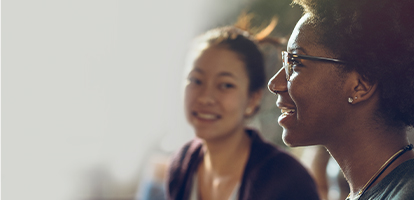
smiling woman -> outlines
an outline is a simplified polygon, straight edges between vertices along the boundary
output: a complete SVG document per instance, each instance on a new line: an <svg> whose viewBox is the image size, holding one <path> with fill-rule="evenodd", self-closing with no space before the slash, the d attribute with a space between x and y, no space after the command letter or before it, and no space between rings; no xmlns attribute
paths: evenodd
<svg viewBox="0 0 414 200"><path fill-rule="evenodd" d="M407 139L408 128L414 125L414 39L414 26L413 17L414 1L378 0L339 1L321 0L298 0L294 1L304 7L305 14L297 23L288 43L287 50L284 54L283 66L268 83L269 90L278 95L277 104L283 113L279 118L279 124L284 128L283 139L288 146L324 145L338 163L348 181L351 191L347 199L414 199L414 157L413 146Z"/></svg>
<svg viewBox="0 0 414 200"><path fill-rule="evenodd" d="M237 54L225 48L216 47L205 50L195 63L194 68L190 73L188 79L188 83L185 93L186 94L185 101L187 118L191 125L193 126L198 137L208 140L219 140L231 136L227 134L235 134L242 135L243 127L244 116L250 115L259 102L261 93L256 91L250 99L247 88L249 81L245 70L243 61L239 59ZM210 106L215 104L218 106Z"/></svg>
<svg viewBox="0 0 414 200"><path fill-rule="evenodd" d="M312 179L303 166L289 154L264 141L257 131L247 128L245 124L246 120L254 115L258 110L265 84L264 61L255 38L247 32L235 27L222 27L210 31L199 37L197 41L197 50L188 73L187 82L185 89L185 111L188 122L194 129L196 137L185 145L174 157L169 169L167 194L169 199L191 200L204 199L224 200L289 199L318 199L315 185Z"/></svg>

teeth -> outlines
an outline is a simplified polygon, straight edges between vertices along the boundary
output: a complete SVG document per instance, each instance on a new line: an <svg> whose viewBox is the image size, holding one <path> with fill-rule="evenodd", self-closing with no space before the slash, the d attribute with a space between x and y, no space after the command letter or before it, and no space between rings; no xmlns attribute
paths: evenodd
<svg viewBox="0 0 414 200"><path fill-rule="evenodd" d="M286 114L290 114L295 112L295 109L281 109L281 113Z"/></svg>
<svg viewBox="0 0 414 200"><path fill-rule="evenodd" d="M197 113L197 116L203 119L209 119L207 120L216 119L218 118L217 115L202 113Z"/></svg>

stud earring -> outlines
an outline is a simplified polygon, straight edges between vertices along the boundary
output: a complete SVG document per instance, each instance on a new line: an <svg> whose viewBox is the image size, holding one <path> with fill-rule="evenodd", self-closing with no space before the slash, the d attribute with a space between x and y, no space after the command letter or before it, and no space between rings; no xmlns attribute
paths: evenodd
<svg viewBox="0 0 414 200"><path fill-rule="evenodd" d="M352 97L349 97L348 99L348 103L352 104L354 100Z"/></svg>

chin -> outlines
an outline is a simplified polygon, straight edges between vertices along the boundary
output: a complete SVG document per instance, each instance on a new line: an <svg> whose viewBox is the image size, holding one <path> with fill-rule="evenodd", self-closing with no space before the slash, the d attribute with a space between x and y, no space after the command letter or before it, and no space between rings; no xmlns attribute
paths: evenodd
<svg viewBox="0 0 414 200"><path fill-rule="evenodd" d="M283 131L282 139L285 144L290 147L295 147L308 146L317 145L317 143L313 142L311 138L306 137L302 137L307 134L296 134L286 130L285 128Z"/></svg>
<svg viewBox="0 0 414 200"><path fill-rule="evenodd" d="M219 140L224 136L220 134L213 130L207 130L203 129L205 130L196 130L195 133L196 137L197 137L204 140L205 141L212 141Z"/></svg>
<svg viewBox="0 0 414 200"><path fill-rule="evenodd" d="M195 130L195 134L198 138L203 139L211 139L209 138L214 137L213 133L211 131L201 130L203 131L197 130Z"/></svg>

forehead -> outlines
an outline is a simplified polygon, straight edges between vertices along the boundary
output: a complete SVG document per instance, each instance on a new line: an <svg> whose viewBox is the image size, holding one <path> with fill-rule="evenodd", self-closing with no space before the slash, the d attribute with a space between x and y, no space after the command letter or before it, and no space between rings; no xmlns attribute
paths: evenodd
<svg viewBox="0 0 414 200"><path fill-rule="evenodd" d="M193 70L196 68L207 74L214 75L224 72L230 73L236 76L247 77L245 66L245 64L238 54L226 48L222 47L209 47L203 51L195 61L193 66Z"/></svg>
<svg viewBox="0 0 414 200"><path fill-rule="evenodd" d="M288 52L300 53L309 55L318 56L322 56L330 54L331 52L321 44L319 43L318 39L318 35L314 26L309 23L309 15L304 15L297 23L289 39L287 47Z"/></svg>

